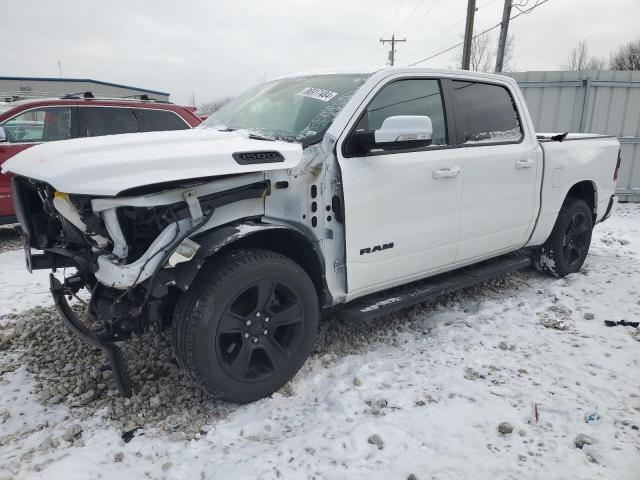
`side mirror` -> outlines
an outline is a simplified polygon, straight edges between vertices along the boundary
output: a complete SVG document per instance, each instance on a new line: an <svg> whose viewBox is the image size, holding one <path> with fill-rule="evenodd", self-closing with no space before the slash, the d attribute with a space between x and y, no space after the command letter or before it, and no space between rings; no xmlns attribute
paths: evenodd
<svg viewBox="0 0 640 480"><path fill-rule="evenodd" d="M379 129L374 131L368 130L359 130L354 132L345 144L345 153L354 154L368 153L375 149L388 150L395 150L417 148L431 145L433 132L432 123L430 117L426 116L400 115L387 117Z"/></svg>
<svg viewBox="0 0 640 480"><path fill-rule="evenodd" d="M433 129L431 119L427 116L405 115L387 117L380 128L374 132L374 137L376 145L383 150L413 148L417 148L431 145L432 141Z"/></svg>
<svg viewBox="0 0 640 480"><path fill-rule="evenodd" d="M8 136L4 128L0 126L0 143L7 142L8 142Z"/></svg>

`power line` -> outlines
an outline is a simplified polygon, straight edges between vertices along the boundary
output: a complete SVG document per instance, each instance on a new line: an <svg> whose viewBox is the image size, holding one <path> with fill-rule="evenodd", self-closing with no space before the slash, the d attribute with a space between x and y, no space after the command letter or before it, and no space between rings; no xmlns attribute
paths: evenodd
<svg viewBox="0 0 640 480"><path fill-rule="evenodd" d="M488 2L481 5L476 8L480 9L483 8L496 2L500 0L492 0Z"/></svg>
<svg viewBox="0 0 640 480"><path fill-rule="evenodd" d="M465 42L460 42L448 48L428 57L412 63L408 64L408 66L414 66L436 57L440 55L450 51L462 45ZM528 14L535 8L544 4L550 0L541 0L527 10L521 12L509 18L510 21L524 14ZM501 22L489 28L488 28L477 34L472 37L474 39L492 30L501 26L502 22Z"/></svg>
<svg viewBox="0 0 640 480"><path fill-rule="evenodd" d="M395 20L396 19L399 12L405 1L406 0L401 0L398 5L394 14L391 20L386 27L383 32L382 36L384 36L392 25Z"/></svg>
<svg viewBox="0 0 640 480"><path fill-rule="evenodd" d="M399 12L405 1L406 0L401 0L398 4L394 13L394 14L389 22L383 31L382 37L384 37L386 33L392 25L395 20L397 17ZM380 52L377 48L372 59L371 64L372 65L374 65L377 58Z"/></svg>
<svg viewBox="0 0 640 480"><path fill-rule="evenodd" d="M435 43L456 27L462 23L466 21L464 17L436 36L436 38L422 45L412 52L411 55L413 55L431 45ZM477 7L477 11L500 0L491 0Z"/></svg>
<svg viewBox="0 0 640 480"><path fill-rule="evenodd" d="M400 26L395 29L395 31L401 31L402 29L413 16L415 13L424 2L424 0L419 0L415 7L414 8L400 25Z"/></svg>
<svg viewBox="0 0 640 480"><path fill-rule="evenodd" d="M423 45L413 52L412 51L412 55L425 48L430 45L431 45L448 33L456 27L462 23L465 22L466 18L463 18L454 24L446 30L439 34L437 38Z"/></svg>
<svg viewBox="0 0 640 480"><path fill-rule="evenodd" d="M406 34L406 36L408 36L416 29L418 25L420 25L422 21L438 2L440 0L434 0L417 22Z"/></svg>

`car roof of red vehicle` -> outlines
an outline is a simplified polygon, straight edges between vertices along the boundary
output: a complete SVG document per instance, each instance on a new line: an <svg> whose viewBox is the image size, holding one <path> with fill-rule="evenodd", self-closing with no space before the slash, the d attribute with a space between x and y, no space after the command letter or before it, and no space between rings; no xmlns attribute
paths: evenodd
<svg viewBox="0 0 640 480"><path fill-rule="evenodd" d="M150 99L132 98L118 98L96 97L90 96L90 92L74 94L56 98L45 98L25 99L4 103L0 103L0 121L13 116L21 111L37 107L58 106L79 106L84 105L141 108L148 109L169 110L177 113L189 123L192 127L198 125L202 120L199 116L195 114L196 107L185 106L174 104L169 102Z"/></svg>

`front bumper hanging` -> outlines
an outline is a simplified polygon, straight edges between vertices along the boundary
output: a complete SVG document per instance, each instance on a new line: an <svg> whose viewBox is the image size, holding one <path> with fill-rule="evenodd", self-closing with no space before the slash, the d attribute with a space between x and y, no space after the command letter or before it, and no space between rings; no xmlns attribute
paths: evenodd
<svg viewBox="0 0 640 480"><path fill-rule="evenodd" d="M68 304L65 296L72 293L52 274L50 274L50 288L55 304L60 315L71 331L88 344L100 348L106 352L110 363L114 379L120 393L126 397L131 397L132 393L131 380L127 368L126 362L120 348L116 346L113 342L103 339L97 334L85 326Z"/></svg>

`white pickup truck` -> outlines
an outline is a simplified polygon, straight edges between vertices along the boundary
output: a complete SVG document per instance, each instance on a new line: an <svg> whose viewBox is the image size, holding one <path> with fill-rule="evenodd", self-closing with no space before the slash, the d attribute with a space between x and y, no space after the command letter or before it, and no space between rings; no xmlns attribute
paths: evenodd
<svg viewBox="0 0 640 480"><path fill-rule="evenodd" d="M62 317L75 333L108 353L120 392L129 396L132 389L123 356L116 343L154 327L172 327L177 361L200 383L226 400L245 403L273 393L294 376L310 352L322 310L341 304L343 317L364 319L428 300L438 295L532 264L557 278L578 271L586 258L594 224L606 219L613 209L620 148L616 137L572 134L536 135L522 95L513 79L463 71L393 68L298 75L261 84L240 95L193 130L122 135L54 142L28 149L5 163L2 171L13 173L14 196L29 269L69 268L67 278L51 277L51 292ZM79 319L64 298L86 288L91 295L85 320Z"/></svg>

